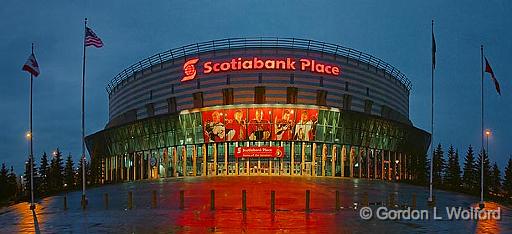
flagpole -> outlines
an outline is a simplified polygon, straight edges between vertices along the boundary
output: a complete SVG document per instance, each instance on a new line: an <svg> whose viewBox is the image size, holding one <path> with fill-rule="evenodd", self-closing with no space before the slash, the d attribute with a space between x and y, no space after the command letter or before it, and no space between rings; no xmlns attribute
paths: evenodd
<svg viewBox="0 0 512 234"><path fill-rule="evenodd" d="M31 202L30 209L33 210L35 209L34 196L34 174L33 169L34 171L33 164L34 166L33 147L33 120L32 115L33 111L33 75L31 71L30 74L30 107L29 116L30 114L29 121L29 125L30 131L29 129L30 151L30 163L31 177L30 181L31 185ZM34 43L32 43L31 50L32 56L34 52Z"/></svg>
<svg viewBox="0 0 512 234"><path fill-rule="evenodd" d="M482 151L481 164L481 185L480 198L480 202L479 206L482 210L485 207L483 199L484 187L483 189L484 183L484 174L483 176L484 170L484 162L486 151L485 153L484 144L484 140L483 136L484 132L484 83L483 52L483 45L481 45L481 147Z"/></svg>
<svg viewBox="0 0 512 234"><path fill-rule="evenodd" d="M435 54L434 53L434 20L432 20L432 56L431 77L431 151L430 170L429 191L428 203L432 203L433 201L433 170L434 148L434 58Z"/></svg>
<svg viewBox="0 0 512 234"><path fill-rule="evenodd" d="M81 204L83 209L85 209L87 204L86 203L86 195L85 191L86 185L86 172L85 168L86 166L85 157L86 159L85 152L85 116L84 112L85 108L85 80L86 52L85 39L87 24L87 18L85 18L84 27L84 31L83 54L83 58L82 81L82 90L81 105L82 103L81 112L81 120L82 140L81 138L82 144L82 193Z"/></svg>

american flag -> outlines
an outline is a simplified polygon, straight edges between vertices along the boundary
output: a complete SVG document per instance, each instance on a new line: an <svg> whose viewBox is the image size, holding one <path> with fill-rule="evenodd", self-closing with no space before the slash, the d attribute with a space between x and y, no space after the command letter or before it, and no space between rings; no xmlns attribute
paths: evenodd
<svg viewBox="0 0 512 234"><path fill-rule="evenodd" d="M88 27L86 27L85 36L85 46L96 46L94 47L99 48L103 46L103 42L102 41L93 31L93 30Z"/></svg>

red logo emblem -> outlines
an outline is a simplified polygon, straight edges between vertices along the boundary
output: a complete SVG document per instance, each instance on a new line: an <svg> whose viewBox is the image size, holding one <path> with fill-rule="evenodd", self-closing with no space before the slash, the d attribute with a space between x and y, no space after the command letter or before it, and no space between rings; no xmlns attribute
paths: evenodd
<svg viewBox="0 0 512 234"><path fill-rule="evenodd" d="M196 58L193 58L195 59L191 59L185 62L183 66L183 71L184 75L180 82L182 82L195 79L196 75L197 75L197 71L195 67L195 65L198 61L200 59Z"/></svg>

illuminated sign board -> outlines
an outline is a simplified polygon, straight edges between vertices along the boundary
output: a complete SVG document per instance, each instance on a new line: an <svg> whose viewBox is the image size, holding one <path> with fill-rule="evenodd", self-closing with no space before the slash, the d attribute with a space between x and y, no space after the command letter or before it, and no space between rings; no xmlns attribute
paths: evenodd
<svg viewBox="0 0 512 234"><path fill-rule="evenodd" d="M236 158L283 158L284 156L284 147L280 146L264 146L256 147L258 146L254 146L250 147L235 147L235 151L234 154Z"/></svg>
<svg viewBox="0 0 512 234"><path fill-rule="evenodd" d="M271 59L264 59L256 57L250 58L243 58L239 57L224 61L217 62L211 61L202 62L202 70L203 74L209 74L227 72L253 70L267 70L290 71L295 71L297 70L327 75L338 76L341 74L341 69L339 66L327 64L321 62L313 59L302 58L298 59L293 58ZM200 59L194 58L186 61L183 67L183 76L181 82L195 79L198 72L196 65Z"/></svg>

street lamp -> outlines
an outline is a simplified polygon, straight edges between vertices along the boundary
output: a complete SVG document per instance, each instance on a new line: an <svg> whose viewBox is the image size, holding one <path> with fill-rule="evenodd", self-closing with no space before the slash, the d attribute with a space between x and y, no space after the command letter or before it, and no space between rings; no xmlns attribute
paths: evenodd
<svg viewBox="0 0 512 234"><path fill-rule="evenodd" d="M489 136L491 135L491 131L488 129L485 130L486 140L486 149L488 155L489 152Z"/></svg>

